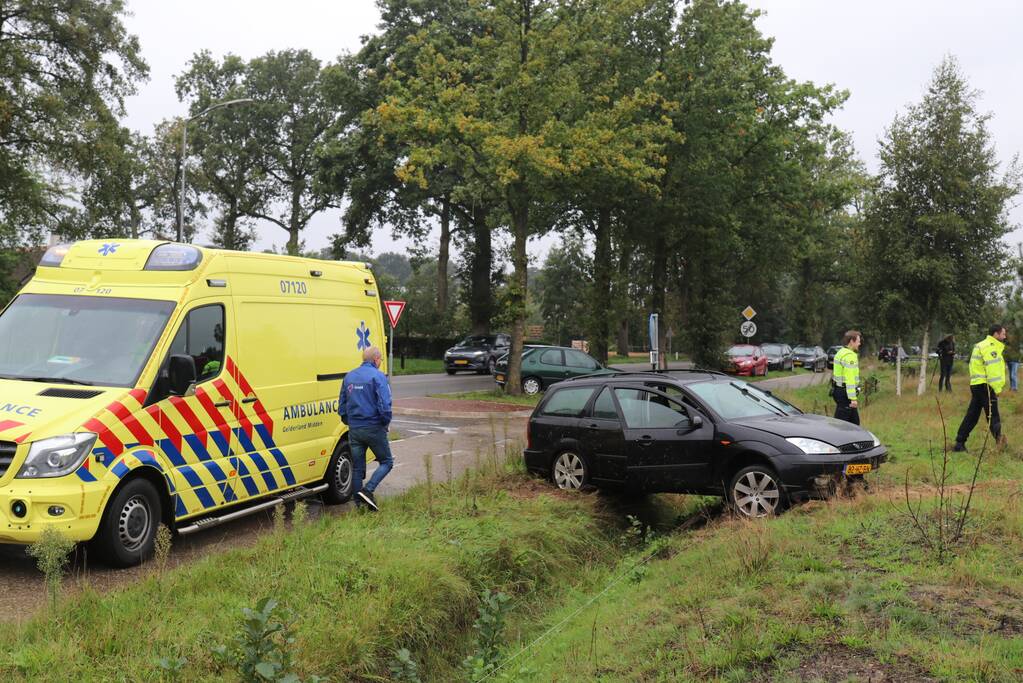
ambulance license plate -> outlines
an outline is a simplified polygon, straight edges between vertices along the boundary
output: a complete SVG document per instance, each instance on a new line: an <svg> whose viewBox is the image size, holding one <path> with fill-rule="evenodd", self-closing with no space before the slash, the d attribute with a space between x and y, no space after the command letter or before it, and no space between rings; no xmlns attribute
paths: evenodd
<svg viewBox="0 0 1023 683"><path fill-rule="evenodd" d="M455 364L458 365L466 365L468 364L468 360L455 360Z"/></svg>
<svg viewBox="0 0 1023 683"><path fill-rule="evenodd" d="M872 468L871 463L859 463L855 464L847 464L845 468L845 475L855 475L864 474L870 472Z"/></svg>

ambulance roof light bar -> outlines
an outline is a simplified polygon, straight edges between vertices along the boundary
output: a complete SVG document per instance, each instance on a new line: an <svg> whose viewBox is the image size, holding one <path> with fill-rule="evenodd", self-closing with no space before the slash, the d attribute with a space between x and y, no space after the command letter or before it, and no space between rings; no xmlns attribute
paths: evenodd
<svg viewBox="0 0 1023 683"><path fill-rule="evenodd" d="M39 266L48 267L60 267L61 264L71 245L64 244L60 244L49 247L39 262Z"/></svg>
<svg viewBox="0 0 1023 683"><path fill-rule="evenodd" d="M166 243L155 247L151 253L143 270L158 271L187 271L196 269L202 260L202 253L198 248L188 245L173 243Z"/></svg>

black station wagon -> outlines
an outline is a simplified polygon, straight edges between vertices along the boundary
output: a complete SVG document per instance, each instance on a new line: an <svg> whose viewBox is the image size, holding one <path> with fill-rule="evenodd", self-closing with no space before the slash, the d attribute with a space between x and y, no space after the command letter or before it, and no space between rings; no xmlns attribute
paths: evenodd
<svg viewBox="0 0 1023 683"><path fill-rule="evenodd" d="M713 371L690 371L679 373L626 372L568 380L554 385L533 412L528 424L525 463L528 471L548 477L561 489L579 489L588 486L638 493L673 492L724 496L742 516L760 517L777 513L788 503L830 495L843 477L857 477L878 468L887 458L887 450L872 433L853 424L818 415L804 413L791 404L752 384Z"/></svg>

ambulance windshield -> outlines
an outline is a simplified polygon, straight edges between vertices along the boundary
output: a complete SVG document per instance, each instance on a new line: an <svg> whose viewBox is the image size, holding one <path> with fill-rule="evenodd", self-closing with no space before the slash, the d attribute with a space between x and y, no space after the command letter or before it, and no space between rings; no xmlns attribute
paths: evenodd
<svg viewBox="0 0 1023 683"><path fill-rule="evenodd" d="M134 386L175 306L173 302L89 296L22 294L0 316L0 378L33 380L43 382L127 387Z"/></svg>

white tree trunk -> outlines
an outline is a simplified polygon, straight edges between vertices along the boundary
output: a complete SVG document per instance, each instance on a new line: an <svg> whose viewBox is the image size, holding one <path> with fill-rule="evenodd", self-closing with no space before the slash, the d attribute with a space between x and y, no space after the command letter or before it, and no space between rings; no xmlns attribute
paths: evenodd
<svg viewBox="0 0 1023 683"><path fill-rule="evenodd" d="M901 397L902 391L901 366L901 336L897 340L896 348L894 352L896 356L895 366L896 368L896 395Z"/></svg>
<svg viewBox="0 0 1023 683"><path fill-rule="evenodd" d="M927 370L929 357L929 337L930 325L927 325L924 330L923 340L921 350L921 365L919 370L919 374L917 392L918 395L923 395L926 391Z"/></svg>

